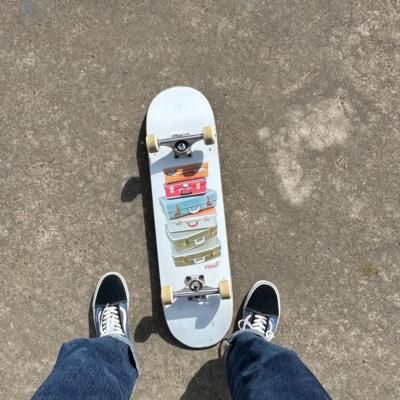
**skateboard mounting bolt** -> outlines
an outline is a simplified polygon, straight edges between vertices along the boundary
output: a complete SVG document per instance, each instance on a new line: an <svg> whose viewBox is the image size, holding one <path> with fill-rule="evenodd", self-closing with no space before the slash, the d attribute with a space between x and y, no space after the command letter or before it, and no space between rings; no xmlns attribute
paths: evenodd
<svg viewBox="0 0 400 400"><path fill-rule="evenodd" d="M189 145L189 143L184 140L180 140L175 143L175 148L178 153L186 153L184 152L188 151Z"/></svg>
<svg viewBox="0 0 400 400"><path fill-rule="evenodd" d="M182 143L179 143L177 147L178 147L178 150L183 151L184 151L186 147L184 143L180 142Z"/></svg>
<svg viewBox="0 0 400 400"><path fill-rule="evenodd" d="M195 280L190 283L190 288L192 291L196 291L197 293L197 291L201 290L202 286L202 284L199 280Z"/></svg>

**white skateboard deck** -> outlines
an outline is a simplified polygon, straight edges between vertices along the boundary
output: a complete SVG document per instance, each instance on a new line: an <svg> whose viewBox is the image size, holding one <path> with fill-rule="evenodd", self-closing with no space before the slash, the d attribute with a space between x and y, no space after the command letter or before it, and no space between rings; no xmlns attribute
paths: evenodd
<svg viewBox="0 0 400 400"><path fill-rule="evenodd" d="M149 153L149 157L154 215L161 286L171 285L174 291L184 289L186 277L203 276L205 283L208 287L218 288L219 282L226 279L231 284L231 278L220 171L217 138L215 143L207 146L202 139L193 144L191 157L183 156L176 158L174 150L167 146L160 146L159 151L155 153ZM160 197L166 203L173 200L166 198L164 171L189 165L203 165L208 162L207 193L217 194L215 208L216 213L217 233L216 237L198 239L199 249L206 249L220 242L220 252L210 253L212 259L200 257L189 265L175 265L174 258L177 252L166 233L167 225L170 220L160 202ZM178 297L172 304L163 306L166 321L172 335L188 347L197 348L209 347L218 343L225 335L231 324L233 309L232 293L228 299L224 299L218 294L197 297ZM157 135L158 140L169 138L174 134L188 133L193 134L201 134L204 127L210 127L216 130L213 112L208 100L197 90L187 87L173 87L158 94L151 103L148 110L146 122L147 135ZM196 251L196 247L190 249L185 255ZM197 214L193 213L189 217Z"/></svg>

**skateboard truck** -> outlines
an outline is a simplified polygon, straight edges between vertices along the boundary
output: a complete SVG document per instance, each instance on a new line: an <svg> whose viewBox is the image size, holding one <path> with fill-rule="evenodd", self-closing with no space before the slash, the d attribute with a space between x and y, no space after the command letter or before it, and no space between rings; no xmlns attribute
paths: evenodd
<svg viewBox="0 0 400 400"><path fill-rule="evenodd" d="M230 282L228 280L224 280L220 281L218 287L211 287L206 285L204 275L197 276L187 276L185 279L185 287L182 289L174 292L172 286L163 286L161 289L161 295L162 301L164 305L172 304L176 299L182 297L186 297L190 300L197 299L199 300L204 299L209 295L215 295L219 294L222 299L229 299L231 296Z"/></svg>
<svg viewBox="0 0 400 400"><path fill-rule="evenodd" d="M218 294L219 292L218 288L213 288L206 285L205 282L204 275L197 276L187 276L185 280L185 286L181 291L174 292L174 296L178 298L179 297L186 297L193 298L204 297L207 295Z"/></svg>
<svg viewBox="0 0 400 400"><path fill-rule="evenodd" d="M210 145L215 143L215 130L211 127L204 127L202 133L200 134L181 133L173 134L170 138L158 139L157 135L150 134L146 136L146 145L149 153L155 153L159 151L160 146L166 146L171 148L174 152L176 158L183 156L190 157L192 153L192 145L198 141L203 140L206 145Z"/></svg>

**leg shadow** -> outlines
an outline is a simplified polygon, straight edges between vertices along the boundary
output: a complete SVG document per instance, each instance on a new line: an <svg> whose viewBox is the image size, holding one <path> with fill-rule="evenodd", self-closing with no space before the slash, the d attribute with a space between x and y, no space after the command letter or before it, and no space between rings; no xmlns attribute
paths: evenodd
<svg viewBox="0 0 400 400"><path fill-rule="evenodd" d="M89 303L88 314L88 322L89 338L93 338L97 337L94 323L93 316L92 308L93 294L92 295Z"/></svg>
<svg viewBox="0 0 400 400"><path fill-rule="evenodd" d="M219 358L208 362L202 366L202 368L194 375L181 399L182 400L204 400L204 398L209 398L219 400L226 400L231 398L225 375L225 370L223 352L223 343L220 343L219 350ZM235 319L235 326L237 326L238 322L242 317L245 298L244 298L241 303L239 310Z"/></svg>
<svg viewBox="0 0 400 400"><path fill-rule="evenodd" d="M225 377L224 360L220 358L221 359L212 360L203 365L203 366L194 376L190 382L184 394L182 395L181 400L202 400L206 399L221 400L226 400L230 398L229 392Z"/></svg>
<svg viewBox="0 0 400 400"><path fill-rule="evenodd" d="M136 156L139 174L139 178L133 176L128 179L123 187L121 194L121 202L130 202L136 199L140 193L142 197L142 201L147 249L152 301L152 316L144 317L139 323L134 332L134 338L135 342L145 342L154 333L159 334L163 339L172 344L185 348L170 333L166 325L161 302L158 263L153 211L151 185L148 156L145 142L146 134L146 116L141 126L137 143Z"/></svg>

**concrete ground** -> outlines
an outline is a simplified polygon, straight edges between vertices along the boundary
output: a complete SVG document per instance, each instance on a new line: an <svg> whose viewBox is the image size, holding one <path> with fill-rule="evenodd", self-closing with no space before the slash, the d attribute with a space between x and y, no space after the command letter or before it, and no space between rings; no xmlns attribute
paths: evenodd
<svg viewBox="0 0 400 400"><path fill-rule="evenodd" d="M400 399L400 293L399 255L400 249L399 172L400 150L399 112L400 74L400 4L398 0L364 1L237 0L203 1L97 1L5 0L0 3L0 193L1 308L0 399L28 399L53 366L61 342L88 335L88 305L96 281L105 271L116 270L126 275L131 291L131 323L144 373L135 395L136 399L224 399L228 397L217 348L196 352L178 346L165 327L158 295L159 289L146 155L140 130L150 100L160 91L173 85L190 85L204 92L213 107L217 118L236 310L250 285L258 279L270 279L280 286L283 314L276 342L296 349L335 399Z"/></svg>

